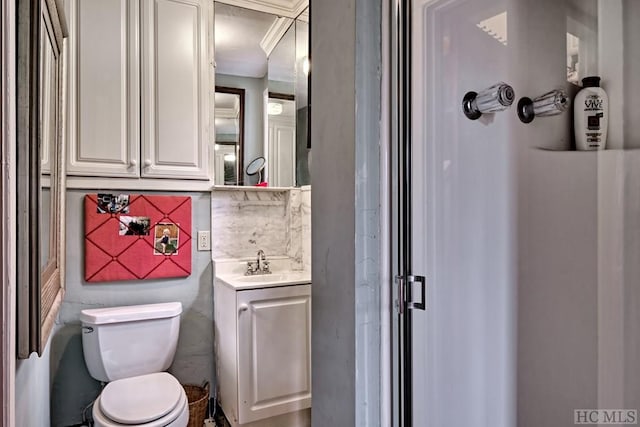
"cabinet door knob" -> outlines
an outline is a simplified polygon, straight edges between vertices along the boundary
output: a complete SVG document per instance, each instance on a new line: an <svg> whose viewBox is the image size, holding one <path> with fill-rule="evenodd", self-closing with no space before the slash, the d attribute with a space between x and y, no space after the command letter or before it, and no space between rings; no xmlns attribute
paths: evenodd
<svg viewBox="0 0 640 427"><path fill-rule="evenodd" d="M240 313L248 310L248 305L243 303L239 305L238 310Z"/></svg>
<svg viewBox="0 0 640 427"><path fill-rule="evenodd" d="M135 167L137 164L137 160L135 159L131 159L129 163L130 168L131 167Z"/></svg>
<svg viewBox="0 0 640 427"><path fill-rule="evenodd" d="M150 167L152 165L152 161L150 159L146 159L144 163L145 167Z"/></svg>

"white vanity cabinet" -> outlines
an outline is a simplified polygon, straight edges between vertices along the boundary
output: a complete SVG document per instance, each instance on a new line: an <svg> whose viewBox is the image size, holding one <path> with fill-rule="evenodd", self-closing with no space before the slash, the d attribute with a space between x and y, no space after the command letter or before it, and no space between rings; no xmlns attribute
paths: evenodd
<svg viewBox="0 0 640 427"><path fill-rule="evenodd" d="M209 31L211 16L211 2L206 0L69 0L67 4L70 32L70 127L67 174L71 175L134 178L210 179L208 146L209 106Z"/></svg>
<svg viewBox="0 0 640 427"><path fill-rule="evenodd" d="M238 290L216 279L214 287L214 305L219 403L233 427L264 420L266 425L274 422L282 427L304 425L304 421L297 421L292 417L286 421L281 417L297 413L311 406L311 284L306 284ZM278 421L272 421L276 416L281 416Z"/></svg>

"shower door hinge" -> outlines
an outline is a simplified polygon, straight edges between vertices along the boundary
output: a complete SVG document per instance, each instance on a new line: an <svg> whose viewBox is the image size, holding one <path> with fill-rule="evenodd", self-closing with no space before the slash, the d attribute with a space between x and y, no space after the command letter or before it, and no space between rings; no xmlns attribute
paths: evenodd
<svg viewBox="0 0 640 427"><path fill-rule="evenodd" d="M396 276L395 281L398 285L398 295L396 304L396 308L399 314L403 314L404 310L411 310L413 309L426 310L426 279L424 276L406 275L404 276ZM420 302L413 301L413 286L416 282L420 285Z"/></svg>

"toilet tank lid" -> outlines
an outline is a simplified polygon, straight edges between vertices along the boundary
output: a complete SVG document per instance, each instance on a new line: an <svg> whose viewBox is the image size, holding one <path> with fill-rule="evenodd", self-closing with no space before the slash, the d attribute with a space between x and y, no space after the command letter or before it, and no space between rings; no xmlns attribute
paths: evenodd
<svg viewBox="0 0 640 427"><path fill-rule="evenodd" d="M180 302L139 305L91 309L81 310L80 319L82 323L94 325L126 322L142 320L174 317L180 315L182 311L182 306Z"/></svg>

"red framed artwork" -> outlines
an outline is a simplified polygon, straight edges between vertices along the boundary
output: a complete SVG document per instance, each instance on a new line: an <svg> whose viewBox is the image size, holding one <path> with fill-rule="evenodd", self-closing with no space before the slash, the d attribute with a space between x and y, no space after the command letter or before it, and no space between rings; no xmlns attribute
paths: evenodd
<svg viewBox="0 0 640 427"><path fill-rule="evenodd" d="M96 193L86 195L84 200L85 222L85 281L90 282L102 282L128 280L140 280L189 276L191 272L192 245L191 240L191 198L187 196L160 196L125 194Z"/></svg>

